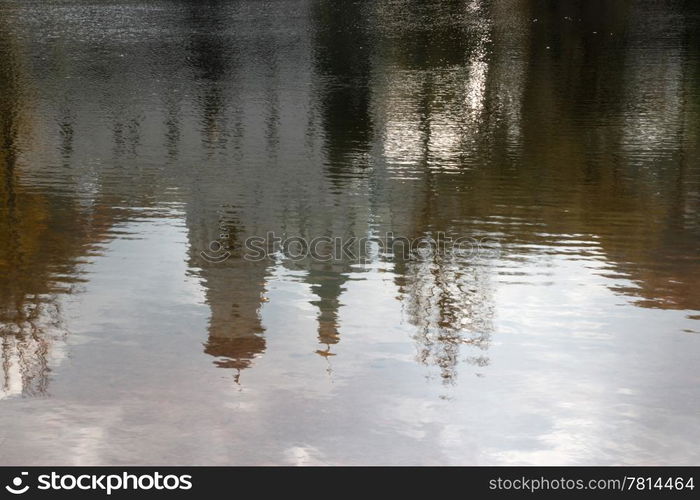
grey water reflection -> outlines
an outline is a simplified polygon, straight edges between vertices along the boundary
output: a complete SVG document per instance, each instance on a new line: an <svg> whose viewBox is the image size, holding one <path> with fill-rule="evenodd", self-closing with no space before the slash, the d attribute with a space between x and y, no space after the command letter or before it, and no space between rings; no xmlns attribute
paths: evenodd
<svg viewBox="0 0 700 500"><path fill-rule="evenodd" d="M249 0L92 2L69 0L56 3L0 1L0 332L2 339L0 463L591 463L698 463L692 437L700 437L697 395L700 330L700 150L700 12L692 2L533 1L529 0L367 1L281 0L272 4ZM362 259L292 261L279 254L258 262L243 259L246 238L272 233L289 237L370 238L372 251ZM489 240L499 250L481 259L409 258L376 245L387 232L411 239L443 234Z"/></svg>

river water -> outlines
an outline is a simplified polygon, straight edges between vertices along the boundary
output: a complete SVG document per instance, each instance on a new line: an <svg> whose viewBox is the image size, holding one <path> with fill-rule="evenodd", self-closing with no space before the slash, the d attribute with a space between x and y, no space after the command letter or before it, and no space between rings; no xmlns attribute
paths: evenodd
<svg viewBox="0 0 700 500"><path fill-rule="evenodd" d="M0 464L700 464L700 7L692 1L385 0L381 1L0 1ZM303 254L302 240L364 242L361 251L326 258ZM249 238L272 236L298 243L250 259ZM407 252L385 244L389 237L428 244ZM430 241L460 239L470 248L439 250Z"/></svg>

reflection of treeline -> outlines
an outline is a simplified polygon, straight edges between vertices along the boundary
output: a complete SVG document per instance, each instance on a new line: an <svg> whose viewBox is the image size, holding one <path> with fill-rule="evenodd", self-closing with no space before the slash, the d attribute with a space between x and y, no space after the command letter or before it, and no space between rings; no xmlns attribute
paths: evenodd
<svg viewBox="0 0 700 500"><path fill-rule="evenodd" d="M382 138L390 174L403 182L387 183L388 198L399 201L390 211L391 229L404 234L486 234L498 238L506 259L511 254L568 251L579 242L581 258L602 258L610 271L640 285L615 289L641 298L640 305L694 309L700 308L700 296L692 287L700 278L700 262L688 256L698 255L700 236L698 229L698 166L691 163L698 154L698 107L686 98L698 94L698 65L683 55L681 45L669 47L663 30L672 29L693 33L692 25L683 25L683 13L669 6L656 6L668 24L655 27L656 39L644 40L648 13L627 3L593 2L555 2L539 7L530 2L510 2L506 13L498 2L470 2L470 19L436 40L400 15L393 22L386 16L383 53L376 57L385 66L378 84L375 124L376 135ZM470 268L449 269L450 261L405 263L396 269L408 316L418 328L419 357L439 367L446 380L453 376L461 342L487 346L489 327L488 272ZM430 52L444 53L445 41L452 38L456 66L449 65L450 57L433 57ZM420 57L443 70L426 72ZM412 46L391 43L400 38L412 38ZM466 276L483 284L472 287L462 282ZM487 359L478 355L470 359L481 366ZM459 323L481 325L463 330ZM462 29L468 29L470 37L459 37ZM480 305L470 312L469 301ZM667 53L662 64L657 55Z"/></svg>
<svg viewBox="0 0 700 500"><path fill-rule="evenodd" d="M691 257L700 249L698 164L699 106L687 97L698 95L698 59L688 58L683 37L697 37L692 18L686 18L679 6L655 5L661 25L649 26L648 12L629 3L628 2L555 2L538 7L530 2L512 2L507 16L492 16L499 3L476 2L491 28L486 35L487 56L479 61L470 59L471 49L465 51L464 68L427 73L401 62L382 75L387 84L377 98L389 103L382 116L386 155L395 177L420 176L422 185L414 190L424 195L423 206L413 197L396 195L426 214L425 230L449 230L457 213L464 220L453 230L464 235L497 232L506 252L529 253L534 244L557 247L562 240L581 238L586 249L603 257L614 271L637 284L620 290L640 298L641 304L693 309L700 307L700 297L691 284L700 279L700 263ZM431 37L421 39L429 51ZM463 71L463 75L455 80L454 71ZM479 23L479 15L473 14L472 23ZM481 81L472 79L477 70Z"/></svg>

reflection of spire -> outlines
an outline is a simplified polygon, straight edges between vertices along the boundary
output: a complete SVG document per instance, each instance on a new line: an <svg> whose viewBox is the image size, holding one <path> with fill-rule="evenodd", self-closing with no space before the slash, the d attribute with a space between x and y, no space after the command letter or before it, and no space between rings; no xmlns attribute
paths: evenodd
<svg viewBox="0 0 700 500"><path fill-rule="evenodd" d="M340 205L352 179L364 177L372 135L371 99L370 88L371 68L370 51L372 44L368 34L370 15L366 6L360 2L326 2L314 4L315 27L314 48L314 67L320 90L320 112L325 148L325 160L324 173L332 186L333 202ZM343 259L332 263L312 262L305 279L318 299L311 303L318 308L318 340L324 347L317 350L317 354L326 358L329 362L328 372L331 374L330 357L335 355L330 348L340 341L338 310L347 277L348 263ZM351 208L346 215L343 229L346 235L352 234L352 226L358 221ZM332 228L334 220L322 216L324 229ZM328 235L335 234L331 229Z"/></svg>
<svg viewBox="0 0 700 500"><path fill-rule="evenodd" d="M307 275L306 280L311 286L312 291L319 299L311 303L319 309L318 317L318 333L319 343L326 345L326 349L317 350L318 354L326 357L334 355L330 350L331 345L338 343L340 339L338 317L338 310L340 306L340 297L344 289L343 285L347 279L342 272L342 266L328 264L320 266L313 263Z"/></svg>

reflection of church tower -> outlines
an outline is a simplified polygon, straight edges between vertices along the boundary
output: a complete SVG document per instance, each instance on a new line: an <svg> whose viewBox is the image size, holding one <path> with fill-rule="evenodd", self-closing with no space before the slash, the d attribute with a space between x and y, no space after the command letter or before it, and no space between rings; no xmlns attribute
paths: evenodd
<svg viewBox="0 0 700 500"><path fill-rule="evenodd" d="M236 382L241 371L249 367L257 356L264 352L266 346L260 315L266 273L265 262L249 262L241 258L241 247L246 236L244 228L255 221L229 204L239 191L224 188L203 190L196 185L187 208L192 267L199 270L210 311L209 329L204 352L215 357L217 367L237 369ZM207 175L225 182L240 165L230 164L230 150L227 109L238 96L229 88L241 62L236 56L238 48L226 35L229 2L214 2L209 9L202 9L199 4L192 5L184 22L192 33L188 49L196 83L195 106L200 115L201 144L208 150L208 160L198 168L208 169ZM221 150L228 161L222 165L220 159L212 156L213 150ZM228 258L218 259L229 250L234 254ZM236 106L236 115L239 120L240 109ZM212 242L222 248L211 247Z"/></svg>
<svg viewBox="0 0 700 500"><path fill-rule="evenodd" d="M314 73L317 80L320 94L319 112L324 136L324 174L329 186L330 197L324 202L333 206L333 213L345 213L342 220L330 217L328 213L317 211L311 226L316 232L312 236L321 234L344 238L366 234L365 217L358 217L356 190L365 189L368 169L368 153L371 146L372 128L370 84L371 72L370 49L372 45L368 37L369 12L364 4L356 2L325 2L314 5ZM353 257L336 255L330 262L310 262L305 280L317 298L311 303L317 307L318 339L322 347L316 352L323 356L333 355L330 347L340 341L338 313ZM302 232L308 235L308 228L302 228ZM365 214L361 207L358 213Z"/></svg>
<svg viewBox="0 0 700 500"><path fill-rule="evenodd" d="M218 358L217 366L241 370L249 367L253 359L264 351L266 344L262 334L264 330L261 324L260 308L264 300L265 286L265 271L261 266L242 261L236 261L222 269L218 268L210 274L203 270L207 292L207 301L210 307L209 337L205 345L205 352Z"/></svg>
<svg viewBox="0 0 700 500"><path fill-rule="evenodd" d="M235 369L237 382L241 371L249 367L256 356L264 352L266 345L263 335L264 329L261 323L260 308L265 299L266 262L252 262L241 258L241 240L245 237L243 228L233 209L220 215L219 228L209 228L205 217L192 217L205 206L195 207L195 202L190 202L190 231L191 265L198 269L206 294L206 301L210 309L209 329L204 352L217 358L215 364L220 367ZM208 251L211 242L221 245L219 253ZM231 255L220 262L216 260L229 250ZM204 248L205 256L199 253Z"/></svg>
<svg viewBox="0 0 700 500"><path fill-rule="evenodd" d="M289 19L274 12L256 19L260 25L252 37L232 29L239 5L228 2L215 2L212 9L200 9L199 5L193 6L186 22L192 33L189 46L190 60L197 84L194 104L200 120L201 142L206 150L196 168L203 175L189 176L191 196L187 205L187 221L191 246L191 265L201 277L211 314L205 352L217 358L215 364L240 371L251 366L254 359L264 351L266 346L260 314L270 260L254 262L243 259L245 238L253 236L265 236L269 230L280 234L287 214L294 211L285 197L292 179L308 174L294 169L308 169L309 163L303 140L308 119L303 96L288 89L307 88L309 68L303 65L306 47L283 26ZM233 255L216 263L217 257L227 251L213 252L211 261L202 258L200 251L209 252L211 241L229 248ZM232 127L226 123L230 116L237 121ZM266 148L268 155L260 155Z"/></svg>

